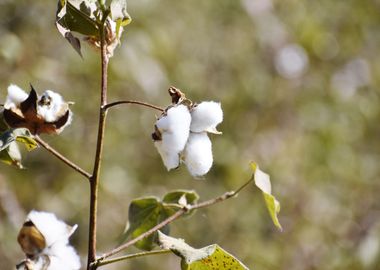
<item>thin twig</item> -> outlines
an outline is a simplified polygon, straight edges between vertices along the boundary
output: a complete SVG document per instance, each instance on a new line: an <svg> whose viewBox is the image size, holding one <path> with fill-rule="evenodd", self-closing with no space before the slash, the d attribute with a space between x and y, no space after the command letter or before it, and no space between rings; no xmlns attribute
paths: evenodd
<svg viewBox="0 0 380 270"><path fill-rule="evenodd" d="M139 101L129 100L122 100L124 101L119 101L110 103L105 105L104 108L105 109L107 110L112 107L123 104L130 104L139 105L147 107L163 112L164 110L164 109L158 106L148 103Z"/></svg>
<svg viewBox="0 0 380 270"><path fill-rule="evenodd" d="M107 258L112 256L120 252L133 245L137 242L149 236L157 231L180 217L186 213L192 210L207 207L237 196L239 192L240 192L251 183L254 179L252 176L250 179L237 189L234 191L225 192L225 193L219 196L209 200L192 205L185 206L169 217L157 225L146 232L118 247L109 252L104 254L96 260L95 264L99 264Z"/></svg>
<svg viewBox="0 0 380 270"><path fill-rule="evenodd" d="M97 226L98 191L99 185L100 172L103 150L106 119L107 111L103 108L107 103L108 66L109 58L107 55L105 37L105 21L108 15L109 14L105 13L100 27L101 55L101 80L100 103L97 142L93 171L90 183L90 204L89 227L88 257L87 270L94 270L98 267L92 264L96 259Z"/></svg>
<svg viewBox="0 0 380 270"><path fill-rule="evenodd" d="M91 174L86 171L70 160L61 154L38 136L35 136L34 138L36 142L52 154L72 168L76 171L81 174L88 179L92 178L91 177Z"/></svg>
<svg viewBox="0 0 380 270"><path fill-rule="evenodd" d="M123 256L108 260L104 260L98 263L97 265L98 267L110 264L117 262L131 259L145 256L156 255L171 253L172 251L169 249L161 249L163 250L158 250L142 252Z"/></svg>

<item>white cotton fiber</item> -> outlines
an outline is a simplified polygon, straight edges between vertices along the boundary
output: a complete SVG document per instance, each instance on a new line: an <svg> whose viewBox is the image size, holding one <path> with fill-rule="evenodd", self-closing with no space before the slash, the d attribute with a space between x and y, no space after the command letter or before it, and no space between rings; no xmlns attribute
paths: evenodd
<svg viewBox="0 0 380 270"><path fill-rule="evenodd" d="M175 168L179 166L179 156L185 147L187 140L189 136L189 132L191 120L191 116L189 111L187 107L183 105L179 105L169 109L166 114L156 121L156 126L161 134L161 140L154 143L163 160L164 164L168 170Z"/></svg>
<svg viewBox="0 0 380 270"><path fill-rule="evenodd" d="M172 169L177 168L179 165L179 155L178 151L173 151L170 146L170 139L168 138L172 137L172 134L167 134L163 133L162 140L158 141L155 141L154 144L158 151L162 159L164 164L168 171Z"/></svg>
<svg viewBox="0 0 380 270"><path fill-rule="evenodd" d="M80 264L80 259L73 247L66 245L58 243L52 246L46 253L49 257L50 261L50 264L47 270L76 270L80 269L81 263Z"/></svg>
<svg viewBox="0 0 380 270"><path fill-rule="evenodd" d="M39 101L39 103L37 107L37 113L47 122L54 122L64 115L68 108L61 95L50 90L46 90L41 97ZM46 103L45 105L43 102L40 101L45 101Z"/></svg>
<svg viewBox="0 0 380 270"><path fill-rule="evenodd" d="M191 114L192 119L190 129L193 132L202 132L206 131L212 133L221 133L216 130L216 126L223 121L223 112L221 108L221 104L218 102L210 101L206 101L199 104L192 109Z"/></svg>
<svg viewBox="0 0 380 270"><path fill-rule="evenodd" d="M32 210L27 217L27 220L31 221L41 233L44 237L46 242L46 246L48 247L57 242L68 243L68 239L75 230L77 226L72 227L68 225L62 221L57 219L57 218L54 214L45 212L39 212Z"/></svg>
<svg viewBox="0 0 380 270"><path fill-rule="evenodd" d="M9 110L10 109L14 108L19 107L20 103L27 99L28 95L26 92L16 85L12 84L10 84L7 90L8 94L5 101L4 108Z"/></svg>
<svg viewBox="0 0 380 270"><path fill-rule="evenodd" d="M213 163L212 146L211 142L206 132L201 133L190 133L190 134L183 156L184 162L188 169L191 175L195 177L199 177L205 175L210 169Z"/></svg>

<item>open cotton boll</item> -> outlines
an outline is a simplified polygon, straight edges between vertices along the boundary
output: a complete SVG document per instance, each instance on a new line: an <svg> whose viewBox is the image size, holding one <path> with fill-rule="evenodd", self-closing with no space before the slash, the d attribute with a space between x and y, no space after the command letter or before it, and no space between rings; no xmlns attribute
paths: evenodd
<svg viewBox="0 0 380 270"><path fill-rule="evenodd" d="M73 247L59 243L52 245L52 247L45 253L49 256L50 262L48 269L49 270L75 270L80 269L81 266L80 259Z"/></svg>
<svg viewBox="0 0 380 270"><path fill-rule="evenodd" d="M201 132L208 131L206 132L221 134L216 130L216 126L223 121L223 112L221 108L221 104L219 102L209 101L204 101L192 108L191 115L192 119L190 129L193 132Z"/></svg>
<svg viewBox="0 0 380 270"><path fill-rule="evenodd" d="M5 101L4 108L9 110L10 109L17 108L20 104L22 102L28 98L28 94L23 90L20 87L16 86L18 85L10 84L7 90L8 94Z"/></svg>
<svg viewBox="0 0 380 270"><path fill-rule="evenodd" d="M190 133L190 134L183 156L184 162L191 175L195 177L199 177L205 175L210 169L213 163L212 146L211 142L205 131L201 133Z"/></svg>
<svg viewBox="0 0 380 270"><path fill-rule="evenodd" d="M173 151L173 150L170 146L170 138L174 135L170 134L166 134L164 133L161 140L153 142L158 151L162 159L164 164L168 171L172 169L177 168L179 165L179 151Z"/></svg>
<svg viewBox="0 0 380 270"><path fill-rule="evenodd" d="M68 105L67 104L63 99L61 95L50 90L46 90L40 98L38 102L37 111L38 115L39 115L47 122L54 122L56 121L66 113L68 109Z"/></svg>
<svg viewBox="0 0 380 270"><path fill-rule="evenodd" d="M175 106L170 108L166 111L166 115L163 116L157 120L156 125L160 132L166 132L164 131L171 132L183 132L186 136L185 141L187 140L188 134L189 129L191 121L191 115L187 107L186 106L181 104L182 105Z"/></svg>
<svg viewBox="0 0 380 270"><path fill-rule="evenodd" d="M63 243L68 243L68 239L76 229L77 225L72 227L68 225L62 221L57 219L57 218L54 214L45 212L39 212L32 210L27 217L27 221L31 221L41 233L45 239L47 248L53 244L59 241Z"/></svg>

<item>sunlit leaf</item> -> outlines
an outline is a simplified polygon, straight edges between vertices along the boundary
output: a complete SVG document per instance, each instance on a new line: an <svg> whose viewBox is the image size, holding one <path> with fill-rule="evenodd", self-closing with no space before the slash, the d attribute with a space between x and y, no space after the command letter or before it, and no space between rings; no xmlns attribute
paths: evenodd
<svg viewBox="0 0 380 270"><path fill-rule="evenodd" d="M205 247L200 249L196 249L190 246L183 241L185 240L170 237L160 232L158 234L158 241L161 247L163 248L172 250L174 254L182 258L181 263L181 270L186 270L248 270L248 268L232 255L227 252L217 245L216 244Z"/></svg>
<svg viewBox="0 0 380 270"><path fill-rule="evenodd" d="M255 184L263 193L265 203L272 220L274 224L278 229L282 231L282 227L278 219L278 215L280 211L280 204L277 200L271 193L271 187L270 176L259 169L259 167L256 163L252 162L251 167L254 172L254 176Z"/></svg>
<svg viewBox="0 0 380 270"><path fill-rule="evenodd" d="M128 25L131 21L132 20L130 16L127 11L127 1L125 0L112 0L110 7L112 19L113 20L119 24L119 27Z"/></svg>
<svg viewBox="0 0 380 270"><path fill-rule="evenodd" d="M85 0L79 1L80 3L78 7L72 4L74 3L78 4L78 1L59 0L56 18L56 25L58 30L64 38L65 37L72 46L78 53L82 57L80 40L71 33L76 32L89 37L99 37L99 31L98 26L96 22L91 16L91 10L90 6L95 4L94 2L89 0Z"/></svg>
<svg viewBox="0 0 380 270"><path fill-rule="evenodd" d="M5 163L10 165L14 165L22 169L21 160L21 155L20 151L16 142L20 142L30 151L34 149L38 146L37 142L33 139L32 135L28 129L24 128L18 128L14 129L10 129L4 132L0 136L0 160Z"/></svg>
<svg viewBox="0 0 380 270"><path fill-rule="evenodd" d="M17 144L14 142L13 142L9 144L8 147L1 151L0 152L0 161L8 165L12 165L17 167L18 168L22 169L23 167L21 163L21 154Z"/></svg>

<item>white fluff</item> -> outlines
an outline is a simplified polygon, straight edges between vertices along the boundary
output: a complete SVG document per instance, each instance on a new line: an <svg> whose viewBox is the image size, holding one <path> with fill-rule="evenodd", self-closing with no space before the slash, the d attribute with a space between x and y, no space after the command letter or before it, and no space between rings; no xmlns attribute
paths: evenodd
<svg viewBox="0 0 380 270"><path fill-rule="evenodd" d="M61 95L50 90L46 90L42 95L40 99L40 100L45 99L45 100L49 100L49 104L44 104L40 105L40 103L37 107L37 112L41 117L45 119L46 122L54 122L59 119L63 115L63 111L66 106L66 104L63 99Z"/></svg>
<svg viewBox="0 0 380 270"><path fill-rule="evenodd" d="M28 94L23 90L20 87L16 86L18 85L10 84L7 90L8 94L5 101L4 108L9 110L10 109L19 107L20 103L22 102L28 98Z"/></svg>
<svg viewBox="0 0 380 270"><path fill-rule="evenodd" d="M189 136L189 132L191 120L191 116L189 111L187 107L183 105L178 105L178 106L170 108L164 116L157 120L156 125L157 128L161 134L161 141L156 141L155 144L156 147L163 160L164 164L168 170L175 168L179 166L179 156L185 147L187 141Z"/></svg>
<svg viewBox="0 0 380 270"><path fill-rule="evenodd" d="M163 134L162 136L162 140L160 141L155 141L154 144L158 151L160 155L167 170L170 170L178 167L180 159L179 158L179 152L177 151L173 151L170 147L171 143L171 139L170 138L174 136L171 134Z"/></svg>
<svg viewBox="0 0 380 270"><path fill-rule="evenodd" d="M46 246L39 255L33 260L28 261L33 264L35 270L40 270L44 269L51 270L77 270L81 268L80 259L74 248L68 245L68 239L78 226L76 225L72 227L62 221L57 219L55 215L51 213L34 211L33 209L27 217L27 221L31 221L41 233L44 237L46 242ZM44 267L48 264L47 268Z"/></svg>
<svg viewBox="0 0 380 270"><path fill-rule="evenodd" d="M202 102L193 108L191 114L192 119L190 129L193 132L201 132L208 131L206 132L221 134L216 130L216 126L223 121L223 112L221 108L221 104L217 102L211 101Z"/></svg>
<svg viewBox="0 0 380 270"><path fill-rule="evenodd" d="M205 175L210 169L213 163L212 146L211 142L205 131L201 133L190 133L190 134L183 156L184 162L191 175L195 177L199 177Z"/></svg>
<svg viewBox="0 0 380 270"><path fill-rule="evenodd" d="M71 227L62 221L57 219L57 218L54 214L46 212L40 212L33 210L28 214L27 219L32 222L41 233L44 236L46 243L47 248L57 242L68 243L68 239L78 226Z"/></svg>
<svg viewBox="0 0 380 270"><path fill-rule="evenodd" d="M50 248L50 250L45 253L49 256L50 262L49 266L47 270L75 270L80 269L81 263L80 264L80 259L73 247L59 243L58 243L54 245Z"/></svg>

